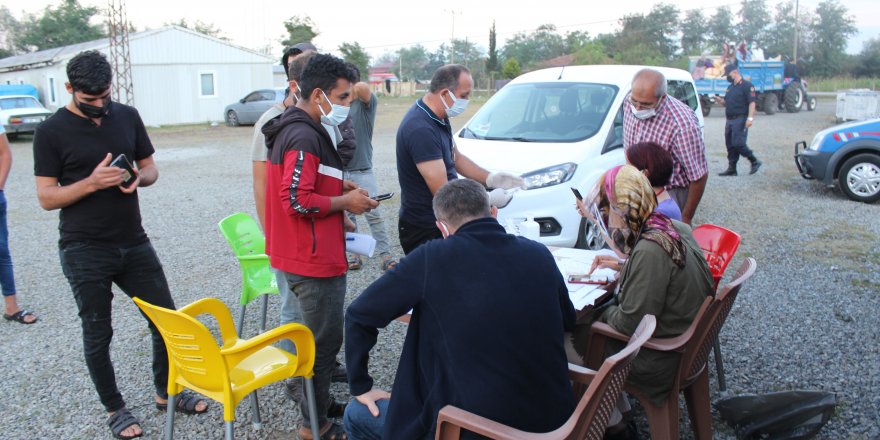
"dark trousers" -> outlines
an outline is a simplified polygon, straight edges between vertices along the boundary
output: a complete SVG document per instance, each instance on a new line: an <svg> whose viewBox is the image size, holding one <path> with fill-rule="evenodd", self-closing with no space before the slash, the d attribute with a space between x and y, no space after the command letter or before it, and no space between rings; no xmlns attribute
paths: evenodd
<svg viewBox="0 0 880 440"><path fill-rule="evenodd" d="M745 126L747 117L733 119L727 119L725 127L725 143L727 150L728 160L729 164L734 165L738 162L740 156L744 157L753 162L755 161L754 155L747 145L748 130Z"/></svg>
<svg viewBox="0 0 880 440"><path fill-rule="evenodd" d="M117 387L115 375L110 355L110 344L113 334L111 315L113 294L111 290L111 283L115 283L127 296L139 298L151 304L171 309L175 308L161 264L150 242L127 248L104 247L80 242L64 244L59 252L63 272L71 286L79 311L83 333L83 346L86 364L101 401L107 411L112 412L125 407L125 403ZM168 357L163 338L153 323L142 314L147 320L152 340L152 362L153 378L156 394L162 397L167 397Z"/></svg>
<svg viewBox="0 0 880 440"><path fill-rule="evenodd" d="M346 289L346 275L324 278L307 277L285 272L289 289L297 298L301 307L303 322L312 332L315 340L315 356L313 381L319 427L323 427L327 421L326 415L331 402L330 387L332 372L343 341L343 312ZM305 426L309 426L311 417L306 408L301 408ZM300 402L307 402L306 395L302 394Z"/></svg>
<svg viewBox="0 0 880 440"><path fill-rule="evenodd" d="M437 227L433 225L428 228L417 226L399 219L398 224L399 240L405 255L407 255L420 245L434 239L442 239L443 235Z"/></svg>

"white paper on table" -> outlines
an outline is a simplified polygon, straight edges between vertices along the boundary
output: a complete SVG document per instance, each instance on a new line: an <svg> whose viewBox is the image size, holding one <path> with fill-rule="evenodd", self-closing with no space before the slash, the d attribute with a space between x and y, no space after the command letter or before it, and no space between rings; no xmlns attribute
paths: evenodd
<svg viewBox="0 0 880 440"><path fill-rule="evenodd" d="M376 246L376 240L371 236L366 234L352 233L349 232L345 234L346 251L365 256L372 257Z"/></svg>

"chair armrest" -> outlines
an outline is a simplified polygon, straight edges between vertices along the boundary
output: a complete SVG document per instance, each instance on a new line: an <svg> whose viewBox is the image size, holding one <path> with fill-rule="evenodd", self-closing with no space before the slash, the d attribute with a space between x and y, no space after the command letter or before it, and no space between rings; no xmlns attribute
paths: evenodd
<svg viewBox="0 0 880 440"><path fill-rule="evenodd" d="M592 324L591 329L591 335L601 335L615 339L624 342L629 342L630 336L624 334L619 332L609 325L602 322L597 321Z"/></svg>
<svg viewBox="0 0 880 440"><path fill-rule="evenodd" d="M508 439L513 440L528 438L528 433L521 431L464 410L451 405L446 405L440 410L437 420L437 429L434 440L459 439L458 431L448 425L462 428L467 430L493 439L502 440Z"/></svg>
<svg viewBox="0 0 880 440"><path fill-rule="evenodd" d="M671 338L651 338L641 347L659 351L681 351L685 345L690 339L692 332L688 331L681 335ZM612 327L607 324L599 322L593 322L591 329L591 345L593 341L592 335L601 335L625 342L629 342L630 336L625 335L617 331Z"/></svg>
<svg viewBox="0 0 880 440"><path fill-rule="evenodd" d="M573 381L586 385L589 385L596 376L597 372L594 370L574 364L570 363L568 365L569 374L569 378Z"/></svg>
<svg viewBox="0 0 880 440"><path fill-rule="evenodd" d="M299 362L298 374L310 372L313 368L315 352L315 345L312 333L306 326L296 323L290 323L275 328L245 340L239 340L236 344L221 349L221 355L227 358L229 365L235 365L243 359L271 344L283 339L289 339L294 343L297 352L296 356Z"/></svg>
<svg viewBox="0 0 880 440"><path fill-rule="evenodd" d="M235 329L233 318L227 306L221 301L215 298L204 298L187 305L177 311L184 313L194 318L202 314L208 314L214 317L218 324L224 344L233 343L238 339Z"/></svg>

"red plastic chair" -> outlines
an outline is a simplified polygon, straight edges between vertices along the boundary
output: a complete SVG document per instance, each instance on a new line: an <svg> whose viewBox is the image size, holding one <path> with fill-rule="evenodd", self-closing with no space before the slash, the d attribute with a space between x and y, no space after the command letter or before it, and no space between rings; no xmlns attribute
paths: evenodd
<svg viewBox="0 0 880 440"><path fill-rule="evenodd" d="M732 259L741 241L741 236L735 232L722 227L710 224L703 224L693 229L693 234L705 257L712 272L716 290L726 268Z"/></svg>
<svg viewBox="0 0 880 440"><path fill-rule="evenodd" d="M693 234L707 261L713 276L716 291L726 269L736 252L741 241L741 236L735 232L722 227L710 224L703 224L693 229ZM716 337L714 348L714 354L720 391L726 391L726 383L719 341Z"/></svg>

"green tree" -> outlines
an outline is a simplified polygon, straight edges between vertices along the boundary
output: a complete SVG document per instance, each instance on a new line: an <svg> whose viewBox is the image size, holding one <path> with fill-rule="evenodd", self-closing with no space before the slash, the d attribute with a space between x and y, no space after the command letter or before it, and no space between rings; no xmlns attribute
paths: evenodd
<svg viewBox="0 0 880 440"><path fill-rule="evenodd" d="M370 57L363 47L357 42L351 43L343 42L338 48L344 60L354 65L358 68L362 81L368 81Z"/></svg>
<svg viewBox="0 0 880 440"><path fill-rule="evenodd" d="M826 0L819 3L816 10L816 19L813 23L812 30L813 34L812 45L812 60L809 64L809 73L820 76L833 76L841 71L841 66L846 59L845 51L849 37L857 33L854 18L848 14L847 8L836 0Z"/></svg>
<svg viewBox="0 0 880 440"><path fill-rule="evenodd" d="M602 43L594 40L584 44L575 52L574 63L578 65L611 64L613 64L613 60L606 54L606 49Z"/></svg>
<svg viewBox="0 0 880 440"><path fill-rule="evenodd" d="M666 61L665 56L652 44L641 43L633 45L627 47L621 51L615 54L615 62L622 64L638 64L654 66L663 66Z"/></svg>
<svg viewBox="0 0 880 440"><path fill-rule="evenodd" d="M519 63L516 58L508 58L503 67L502 71L502 75L506 78L511 79L515 78L521 74L521 67Z"/></svg>
<svg viewBox="0 0 880 440"><path fill-rule="evenodd" d="M539 62L548 59L554 58L565 54L566 47L562 36L557 33L555 25L549 24L539 26L534 32L528 34L524 33L517 33L507 42L502 51L505 59L515 58L521 66L528 68L533 66Z"/></svg>
<svg viewBox="0 0 880 440"><path fill-rule="evenodd" d="M711 53L721 54L724 43L730 43L735 37L735 33L733 25L733 16L729 7L723 6L717 9L716 12L709 21L708 37L709 49Z"/></svg>
<svg viewBox="0 0 880 440"><path fill-rule="evenodd" d="M791 59L792 55L795 22L793 1L788 1L777 4L773 22L769 27L763 45L765 56L772 57L778 55L784 55Z"/></svg>
<svg viewBox="0 0 880 440"><path fill-rule="evenodd" d="M739 22L736 26L737 35L740 41L745 41L749 43L756 42L759 47L763 47L767 29L770 22L771 15L766 5L765 0L743 0L739 14Z"/></svg>
<svg viewBox="0 0 880 440"><path fill-rule="evenodd" d="M430 78L433 72L427 72L427 68L429 61L429 54L426 48L422 44L399 49L397 53L399 60L399 64L402 69L402 80L417 80Z"/></svg>
<svg viewBox="0 0 880 440"><path fill-rule="evenodd" d="M229 38L224 35L223 31L218 28L212 23L208 23L197 20L192 23L188 23L185 18L182 18L176 22L165 23L167 24L179 26L206 35L223 40L229 41Z"/></svg>
<svg viewBox="0 0 880 440"><path fill-rule="evenodd" d="M25 52L42 50L105 38L107 34L103 26L90 24L91 19L101 11L96 7L82 7L77 0L64 0L58 7L47 6L41 16L29 15L22 21L22 35L15 38L15 44L17 49Z"/></svg>
<svg viewBox="0 0 880 440"><path fill-rule="evenodd" d="M448 60L449 50L447 45L444 43L437 48L437 50L429 54L428 63L425 67L426 73L427 73L426 78L431 78L436 70L444 65L448 64Z"/></svg>
<svg viewBox="0 0 880 440"><path fill-rule="evenodd" d="M621 54L627 53L627 58L631 60L635 54L659 53L663 60L668 60L673 58L678 48L675 37L678 27L678 20L679 10L673 5L661 3L654 6L647 15L639 13L626 15L620 20L621 29L617 34L614 53L615 59L620 58ZM653 47L655 50L647 51L639 46ZM635 60L639 64L643 64L639 60Z"/></svg>
<svg viewBox="0 0 880 440"><path fill-rule="evenodd" d="M587 31L572 31L566 33L564 38L565 44L565 52L569 54L578 52L583 47L589 44L591 40Z"/></svg>
<svg viewBox="0 0 880 440"><path fill-rule="evenodd" d="M282 37L281 43L285 48L302 42L310 42L320 34L314 23L308 15L303 16L293 16L283 23L288 35Z"/></svg>
<svg viewBox="0 0 880 440"><path fill-rule="evenodd" d="M862 50L858 58L858 64L855 70L855 74L859 76L880 77L880 38L873 38L865 42Z"/></svg>
<svg viewBox="0 0 880 440"><path fill-rule="evenodd" d="M8 8L4 5L0 7L0 58L5 58L16 54L15 45L13 40L15 36L20 35L21 31L21 23L13 16Z"/></svg>
<svg viewBox="0 0 880 440"><path fill-rule="evenodd" d="M685 17L681 25L681 48L685 55L699 55L705 48L705 42L709 34L709 26L708 21L701 9L693 9L686 12Z"/></svg>
<svg viewBox="0 0 880 440"><path fill-rule="evenodd" d="M486 70L491 72L498 70L498 54L496 44L496 29L495 22L494 20L489 32L488 57L486 64Z"/></svg>

